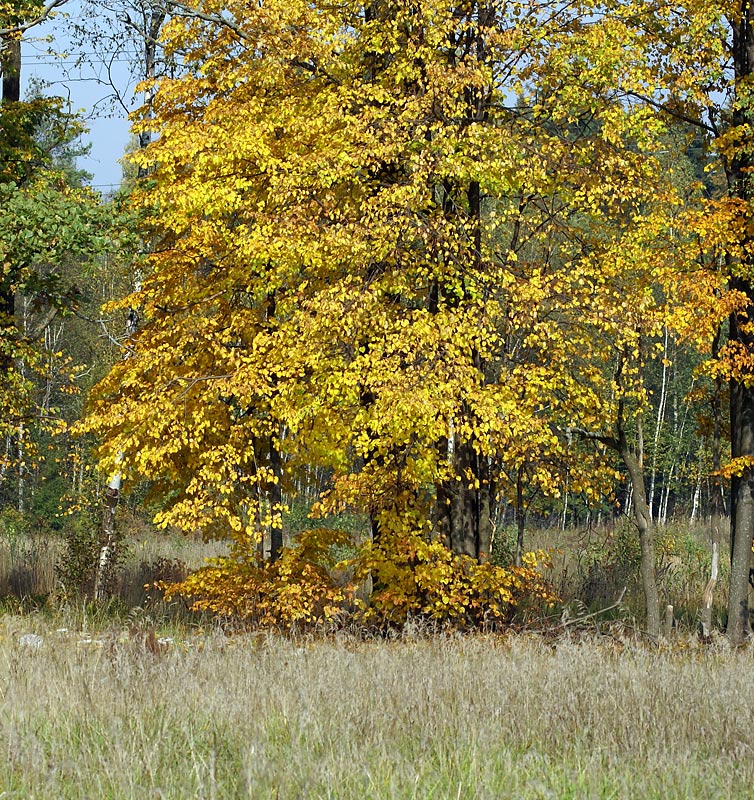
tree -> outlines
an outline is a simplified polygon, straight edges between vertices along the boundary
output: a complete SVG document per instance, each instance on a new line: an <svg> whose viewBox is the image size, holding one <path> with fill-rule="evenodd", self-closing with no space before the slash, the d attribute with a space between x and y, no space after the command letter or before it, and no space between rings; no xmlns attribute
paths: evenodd
<svg viewBox="0 0 754 800"><path fill-rule="evenodd" d="M595 475L613 442L634 476L626 425L647 400L641 372L646 343L668 326L688 337L692 302L715 309L720 280L698 261L698 242L672 236L684 205L655 155L667 129L653 108L627 103L611 82L625 61L611 20L583 17L578 9L535 4L460 3L452 9L435 1L422 4L379 3L228 5L220 15L210 6L186 7L164 27L167 53L181 55L187 74L157 81L152 107L138 125L160 135L136 160L154 171L135 199L148 215L155 250L143 289L123 302L140 308L145 324L134 337L132 357L117 365L101 385L85 427L104 436L103 464L152 480L164 506L157 521L232 539L241 560L253 552L260 515L279 528L280 484L311 463L332 471L332 485L318 506L326 512L353 505L371 514L374 539L438 532L453 551L482 561L489 550L491 502L511 485L505 477L533 465L529 482L544 494L558 495L566 474L576 488L598 495L613 474ZM657 602L647 575L650 628L655 631ZM646 563L655 564L650 531L642 534ZM585 431L604 448L587 449L574 432Z"/></svg>
<svg viewBox="0 0 754 800"><path fill-rule="evenodd" d="M640 84L623 83L622 90L626 99L642 103L669 118L678 119L696 127L725 173L722 195L705 197L705 211L694 228L712 242L712 253L729 285L728 298L739 298L730 308L728 344L719 349L715 377L730 383L730 415L731 463L722 472L731 478L731 542L732 564L729 595L728 636L738 643L750 631L748 599L752 536L754 529L754 484L751 470L754 457L754 400L750 370L752 294L749 220L751 199L750 177L750 142L751 102L749 85L751 76L752 12L749 3L719 3L693 2L682 5L628 2L595 3L591 13L611 15L633 57L627 64L637 65L645 77Z"/></svg>
<svg viewBox="0 0 754 800"><path fill-rule="evenodd" d="M114 206L104 207L97 194L81 187L86 174L76 169L75 159L82 151L78 143L84 127L59 98L47 98L32 84L30 97L20 99L21 34L46 18L61 2L46 5L17 3L0 7L0 33L3 43L3 96L0 105L0 195L4 212L0 220L0 298L0 359L3 368L0 386L1 434L5 442L0 479L3 502L14 501L20 512L30 508L29 488L33 491L39 475L40 442L51 448L50 435L61 430L67 420L60 407L75 388L76 369L63 342L65 325L61 318L80 309L97 259L118 246L121 236L113 231ZM14 470L17 476L15 497L11 498L9 479Z"/></svg>

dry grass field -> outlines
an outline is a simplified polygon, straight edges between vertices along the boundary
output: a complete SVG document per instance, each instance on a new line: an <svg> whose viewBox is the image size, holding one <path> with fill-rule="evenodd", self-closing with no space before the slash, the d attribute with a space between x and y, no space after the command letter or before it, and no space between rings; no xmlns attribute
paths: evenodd
<svg viewBox="0 0 754 800"><path fill-rule="evenodd" d="M754 649L730 650L723 638L704 646L695 639L701 595L709 575L707 531L678 523L662 530L660 570L663 599L675 605L677 626L670 645L650 646L635 639L640 601L635 575L637 559L631 530L537 534L536 546L558 545L551 578L568 606L572 627L542 635L428 635L416 627L391 640L340 633L287 639L267 634L225 634L211 621L148 597L143 585L173 567L196 567L219 547L150 531L129 538L112 603L98 607L85 604L59 585L56 566L63 554L61 541L43 533L0 538L0 798L111 800L270 798L416 799L583 798L749 798L754 790ZM717 624L721 625L725 583L722 579L715 602ZM626 603L608 614L600 612L627 588ZM535 621L535 627L558 629L559 608L552 619ZM574 616L590 614L587 624L576 624Z"/></svg>
<svg viewBox="0 0 754 800"><path fill-rule="evenodd" d="M144 621L95 631L85 630L86 618L68 619L80 629L57 630L66 619L33 614L0 617L0 795L4 798L208 798L556 798L750 798L754 777L754 651L728 651L723 642L707 647L678 644L672 649L657 649L605 636L577 641L526 636L421 637L361 642L348 638L288 640L266 635L227 635L212 630L178 633L164 643ZM42 640L23 638L33 632Z"/></svg>

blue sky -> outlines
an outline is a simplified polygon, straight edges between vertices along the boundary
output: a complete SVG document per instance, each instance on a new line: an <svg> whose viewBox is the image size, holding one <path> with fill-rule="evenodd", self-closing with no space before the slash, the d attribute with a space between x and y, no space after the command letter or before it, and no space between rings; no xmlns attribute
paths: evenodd
<svg viewBox="0 0 754 800"><path fill-rule="evenodd" d="M28 31L22 46L22 79L25 91L32 79L37 78L48 84L45 93L69 98L72 110L82 112L90 131L84 140L92 145L91 156L79 159L79 166L93 174L92 184L105 193L116 188L121 183L122 171L119 163L130 138L126 110L108 100L113 90L105 84L110 75L123 97L132 104L134 100L133 88L127 54L117 54L113 63L108 65L109 55L106 45L75 45L71 35L74 24L83 22L84 14L80 0L71 0L54 19ZM76 63L83 57L85 62L80 65Z"/></svg>

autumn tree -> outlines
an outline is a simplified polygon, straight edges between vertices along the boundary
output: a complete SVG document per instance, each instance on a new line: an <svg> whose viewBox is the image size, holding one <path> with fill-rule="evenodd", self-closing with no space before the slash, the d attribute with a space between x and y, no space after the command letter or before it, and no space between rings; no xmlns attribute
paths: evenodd
<svg viewBox="0 0 754 800"><path fill-rule="evenodd" d="M20 98L21 36L50 15L61 2L47 4L17 3L0 6L0 35L5 45L2 56L3 96L0 105L0 195L3 211L0 221L0 294L2 298L0 342L0 358L3 368L0 383L0 401L3 456L0 462L0 497L25 513L32 505L32 492L38 485L42 443L51 448L50 437L72 418L61 411L71 393L77 391L77 366L73 363L64 332L72 314L85 303L97 259L116 248L121 235L114 232L112 207L104 207L95 193L81 185L86 176L74 166L83 125L60 98L43 96L33 84L28 98Z"/></svg>
<svg viewBox="0 0 754 800"><path fill-rule="evenodd" d="M718 347L713 379L730 383L730 419L731 461L721 472L731 478L731 542L732 562L728 615L728 635L736 642L748 635L750 628L748 599L752 536L754 529L754 501L751 466L754 455L754 396L751 389L750 364L751 339L750 324L752 302L750 229L750 145L752 13L749 3L718 3L694 2L680 5L645 2L595 3L592 13L612 17L633 57L630 61L645 75L641 85L623 85L621 89L627 100L642 103L665 116L694 126L725 173L722 193L705 197L697 232L703 232L708 242L714 242L713 256L729 286L729 297L738 296L740 303L731 309L726 346Z"/></svg>
<svg viewBox="0 0 754 800"><path fill-rule="evenodd" d="M657 159L666 125L651 104L627 103L625 86L642 87L647 76L626 70L621 28L611 18L594 19L581 8L534 3L315 4L274 2L256 7L187 5L163 28L166 51L184 63L187 74L155 82L153 104L137 126L159 135L135 160L153 173L135 198L149 218L154 253L142 290L122 302L140 308L145 325L133 336L133 353L102 382L84 428L102 434L104 468L150 479L163 504L157 521L230 539L241 561L254 552L261 522L279 533L282 486L309 464L326 467L334 477L317 509L356 507L369 513L379 545L438 534L453 552L480 561L489 553L491 503L517 473L544 495L558 495L567 475L571 485L596 497L611 481L604 447L615 447L636 481L627 430L647 399L641 371L649 343L669 325L681 336L692 336L691 306L713 309L721 281L698 258L698 240L673 236L684 204ZM652 536L637 499L637 522L642 532L650 631L659 625Z"/></svg>

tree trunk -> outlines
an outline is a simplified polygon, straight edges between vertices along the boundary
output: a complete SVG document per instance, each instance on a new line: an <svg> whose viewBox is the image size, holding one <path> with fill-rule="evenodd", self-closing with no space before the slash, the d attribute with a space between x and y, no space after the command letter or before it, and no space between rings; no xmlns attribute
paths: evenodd
<svg viewBox="0 0 754 800"><path fill-rule="evenodd" d="M514 558L514 565L518 567L522 566L522 560L524 545L526 511L524 506L523 491L523 467L519 467L516 486L516 510L517 536L515 553Z"/></svg>
<svg viewBox="0 0 754 800"><path fill-rule="evenodd" d="M4 35L0 40L0 52L2 56L0 63L2 70L2 102L20 102L21 42L19 38Z"/></svg>
<svg viewBox="0 0 754 800"><path fill-rule="evenodd" d="M25 475L26 471L25 464L25 426L23 420L19 424L17 431L17 446L18 468L17 499L17 509L20 515L25 512Z"/></svg>
<svg viewBox="0 0 754 800"><path fill-rule="evenodd" d="M731 481L731 572L730 576L727 633L733 643L741 642L750 632L748 593L752 540L754 532L754 477L750 464L744 464L743 472ZM754 6L749 2L743 2L731 18L732 46L736 98L733 105L732 127L745 133L754 121L754 116L747 98L750 91L749 84L754 67ZM730 383L731 454L733 459L750 459L754 457L754 389L743 375L740 379L734 376ZM750 300L745 311L731 314L729 340L748 356L754 351L754 338L748 328L754 318L754 288L738 269L729 282L732 289L743 293ZM754 196L751 181L752 159L749 147L736 147L728 156L725 162L729 193L749 206ZM746 261L751 261L751 235L744 232L744 240L739 242ZM744 263L744 274L749 273L752 265Z"/></svg>
<svg viewBox="0 0 754 800"><path fill-rule="evenodd" d="M112 589L112 583L116 553L115 520L120 491L121 481L120 473L116 473L111 479L106 489L103 504L102 535L98 559L95 569L95 577L93 590L94 598L99 601L105 599Z"/></svg>
<svg viewBox="0 0 754 800"><path fill-rule="evenodd" d="M660 436L665 414L665 410L667 393L667 365L669 336L667 327L665 328L664 343L662 376L661 391L657 414L654 436L652 455L652 462L650 480L650 489L648 497L648 503L650 519L655 520L658 515L654 511L654 501L656 489L656 484L658 453Z"/></svg>
<svg viewBox="0 0 754 800"><path fill-rule="evenodd" d="M739 643L751 633L749 618L749 581L754 523L754 473L751 466L746 466L740 476L734 476L731 483L731 567L729 593L727 634L733 643ZM742 382L731 381L731 458L748 457L754 456L754 392ZM744 334L731 332L731 336Z"/></svg>
<svg viewBox="0 0 754 800"><path fill-rule="evenodd" d="M639 534L641 553L641 576L646 608L646 631L651 636L658 637L660 633L660 608L655 565L655 544L654 529L648 506L643 472L640 468L637 458L623 440L620 445L620 455L628 471L632 489L632 501L634 518Z"/></svg>
<svg viewBox="0 0 754 800"><path fill-rule="evenodd" d="M468 556L482 562L489 557L492 535L492 500L494 493L489 467L486 459L478 454L470 442L456 442L453 449L454 471L461 479L452 479L436 485L436 496L435 517L438 531L440 531L447 546L455 553Z"/></svg>
<svg viewBox="0 0 754 800"><path fill-rule="evenodd" d="M275 562L279 558L283 548L283 535L282 512L283 505L282 496L282 481L283 475L282 458L278 441L274 437L270 437L270 464L273 475L273 482L270 487L270 561Z"/></svg>
<svg viewBox="0 0 754 800"><path fill-rule="evenodd" d="M478 531L477 540L478 544L477 559L481 562L486 561L490 555L492 536L492 506L494 494L494 489L487 459L477 454L480 485L477 491L477 519Z"/></svg>
<svg viewBox="0 0 754 800"><path fill-rule="evenodd" d="M144 13L141 27L134 25L134 27L143 38L144 50L144 78L148 81L153 81L156 76L157 50L157 44L161 29L166 16L166 11L158 5ZM154 94L154 88L151 83L145 94L144 104L148 109L148 115L152 116L152 105ZM150 144L152 136L150 130L144 130L139 133L139 148L144 149ZM146 177L149 171L140 165L138 175L139 179Z"/></svg>
<svg viewBox="0 0 754 800"><path fill-rule="evenodd" d="M438 527L454 553L468 556L478 561L483 561L489 556L492 534L492 510L491 505L494 492L488 460L475 449L473 436L462 441L452 430L448 439L440 442L439 447L447 451L449 461L453 466L452 472L461 478L453 478L436 486L436 516L438 520ZM471 181L466 192L472 247L470 257L476 270L480 269L481 249L481 199L480 186L477 181ZM455 212L450 197L450 184L444 184L442 194L443 210L447 217ZM428 307L430 311L436 311L440 292L439 282L429 286ZM481 377L484 373L484 365L478 352L472 352L472 360ZM477 99L469 98L473 119L479 112Z"/></svg>
<svg viewBox="0 0 754 800"><path fill-rule="evenodd" d="M662 526L666 526L667 522L669 502L669 498L671 493L671 487L674 475L675 464L671 464L666 479L666 484L660 495L659 520Z"/></svg>
<svg viewBox="0 0 754 800"><path fill-rule="evenodd" d="M103 513L100 553L96 567L94 595L96 599L103 599L110 590L117 553L117 544L114 525L116 511L119 500L122 475L119 471L112 476L105 493L102 513ZM145 19L144 42L144 77L148 79L155 77L157 36L165 16L165 11L155 11L147 27ZM129 309L126 325L126 331L129 336L136 335L139 317L136 309ZM146 146L149 142L148 133L146 140L140 135L140 147ZM152 98L151 93L146 97L145 102L150 105ZM144 177L140 168L138 177Z"/></svg>
<svg viewBox="0 0 754 800"><path fill-rule="evenodd" d="M0 70L2 74L2 103L18 102L20 98L21 48L20 40L5 36L0 38ZM0 277L0 341L8 341L15 337L16 333L14 316L15 312L15 293L12 287L11 275L3 273ZM8 374L14 367L12 356L4 352L0 352L0 370L3 375ZM11 147L13 142L8 142Z"/></svg>

